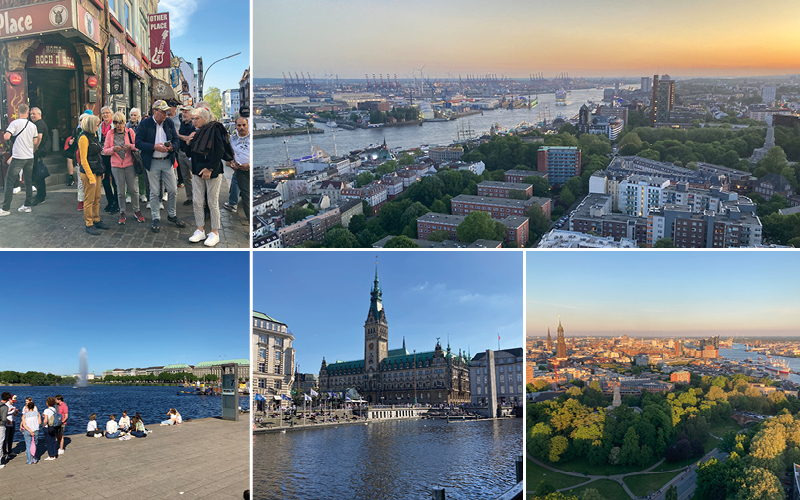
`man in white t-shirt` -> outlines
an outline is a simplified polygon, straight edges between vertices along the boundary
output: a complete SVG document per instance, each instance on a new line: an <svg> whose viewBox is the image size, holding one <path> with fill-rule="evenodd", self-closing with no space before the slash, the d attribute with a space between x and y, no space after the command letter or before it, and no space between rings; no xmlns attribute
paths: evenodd
<svg viewBox="0 0 800 500"><path fill-rule="evenodd" d="M19 118L10 123L4 135L4 140L8 141L13 138L14 140L11 159L5 181L5 194L0 216L5 216L10 214L9 210L13 196L14 179L18 177L21 170L25 179L26 197L24 204L17 210L21 212L31 212L30 207L33 201L32 192L33 181L34 151L39 142L37 126L28 119L29 107L25 104L21 104L17 109Z"/></svg>

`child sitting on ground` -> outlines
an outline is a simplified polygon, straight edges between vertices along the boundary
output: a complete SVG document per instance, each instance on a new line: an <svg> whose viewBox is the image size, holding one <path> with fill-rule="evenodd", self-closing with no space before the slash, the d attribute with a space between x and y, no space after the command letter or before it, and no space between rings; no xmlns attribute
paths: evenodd
<svg viewBox="0 0 800 500"><path fill-rule="evenodd" d="M93 413L90 415L90 419L87 425L87 430L86 437L103 437L103 431L97 429L96 415L97 414Z"/></svg>
<svg viewBox="0 0 800 500"><path fill-rule="evenodd" d="M129 417L128 416L126 411L123 411L122 417L120 419L119 424L119 428L124 432L129 432L131 427L131 422Z"/></svg>

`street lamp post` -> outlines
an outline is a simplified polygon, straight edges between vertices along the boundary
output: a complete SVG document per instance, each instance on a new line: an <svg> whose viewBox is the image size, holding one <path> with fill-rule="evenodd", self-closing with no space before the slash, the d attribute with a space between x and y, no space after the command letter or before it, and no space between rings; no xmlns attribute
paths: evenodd
<svg viewBox="0 0 800 500"><path fill-rule="evenodd" d="M241 54L241 51L231 55L220 59L212 63L204 73L203 68L202 56L198 58L198 101L203 100L203 86L204 80L208 72L214 64L223 60L228 59Z"/></svg>

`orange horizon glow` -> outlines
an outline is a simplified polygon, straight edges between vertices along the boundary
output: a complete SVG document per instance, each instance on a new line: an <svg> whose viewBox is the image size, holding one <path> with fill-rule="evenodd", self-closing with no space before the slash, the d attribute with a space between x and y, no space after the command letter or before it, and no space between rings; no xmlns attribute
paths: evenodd
<svg viewBox="0 0 800 500"><path fill-rule="evenodd" d="M774 0L767 9L742 0L674 0L668 3L636 2L629 0L590 1L586 0L567 0L557 3L540 3L517 0L496 0L490 4L473 0L425 2L420 0L396 1L351 0L347 2L255 0L254 7L254 77L281 77L281 71L307 71L318 76L330 71L342 78L363 78L364 73L395 73L402 79L423 66L426 76L441 78L494 73L512 78L525 78L532 73L544 72L547 79L564 72L574 76L651 76L656 73L677 76L756 76L800 73L800 31L790 28L784 20L800 18L800 1ZM318 28L297 31L299 25ZM320 29L319 22L332 29Z"/></svg>

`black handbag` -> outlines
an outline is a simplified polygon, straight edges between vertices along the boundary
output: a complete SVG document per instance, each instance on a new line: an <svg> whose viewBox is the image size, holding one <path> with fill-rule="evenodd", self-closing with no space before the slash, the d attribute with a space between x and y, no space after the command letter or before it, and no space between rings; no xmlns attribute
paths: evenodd
<svg viewBox="0 0 800 500"><path fill-rule="evenodd" d="M143 164L140 151L132 149L130 152L132 156L133 160L133 165L135 173L139 175L143 174L145 170ZM128 137L130 141L130 136L128 136Z"/></svg>
<svg viewBox="0 0 800 500"><path fill-rule="evenodd" d="M41 159L34 165L33 173L33 177L36 182L42 181L50 176L49 170Z"/></svg>

